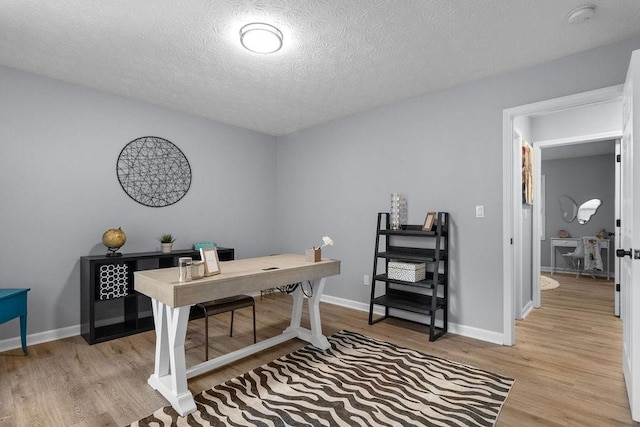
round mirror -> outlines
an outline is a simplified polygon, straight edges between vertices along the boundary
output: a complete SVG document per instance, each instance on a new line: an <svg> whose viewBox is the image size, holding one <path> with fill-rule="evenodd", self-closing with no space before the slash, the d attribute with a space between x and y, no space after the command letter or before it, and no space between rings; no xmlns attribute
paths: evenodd
<svg viewBox="0 0 640 427"><path fill-rule="evenodd" d="M563 220L569 223L573 221L576 217L578 209L577 205L574 200L568 196L564 195L559 198L560 208L562 215Z"/></svg>
<svg viewBox="0 0 640 427"><path fill-rule="evenodd" d="M601 199L592 199L587 201L580 205L577 215L578 223L582 224L586 224L590 220L591 216L595 214L598 208L601 204Z"/></svg>

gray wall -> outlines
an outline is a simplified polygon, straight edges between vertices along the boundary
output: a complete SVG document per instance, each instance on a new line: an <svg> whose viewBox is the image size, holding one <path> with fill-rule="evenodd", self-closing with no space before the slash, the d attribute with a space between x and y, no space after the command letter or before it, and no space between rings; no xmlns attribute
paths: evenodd
<svg viewBox="0 0 640 427"><path fill-rule="evenodd" d="M195 240L210 239L237 249L239 258L286 251L301 252L330 234L337 243L322 254L342 260L342 274L329 280L326 291L330 296L368 303L370 288L363 286L363 275L371 273L376 213L388 210L391 192L404 192L409 198L409 222L421 224L427 211L451 212L451 322L481 331L502 332L502 111L506 108L623 83L632 49L640 48L639 38L511 73L415 98L276 139L268 136L0 67L0 198L0 219L4 232L0 258L0 277L3 287L31 287L29 334L79 324L79 256L105 252L99 240L105 229L121 225L130 238L122 250L132 252L156 249L156 236L168 231L178 236L177 248L186 248ZM146 208L132 201L120 188L115 175L115 161L125 143L144 135L158 135L176 143L191 161L194 182L188 195L177 205L160 209ZM18 336L15 326L0 325L0 338ZM475 205L485 205L486 218L475 219Z"/></svg>
<svg viewBox="0 0 640 427"><path fill-rule="evenodd" d="M558 237L558 230L565 230L573 237L579 237L587 235L593 235L603 228L612 233L615 229L615 164L613 154L605 155L542 161L541 170L546 177L546 232L547 240L541 242L541 266L550 268L551 260L550 237ZM569 195L578 205L592 198L599 198L603 202L596 213L587 224L579 224L576 219L570 223L564 222L560 209L559 198L563 195ZM614 243L612 239L610 246L611 253L609 271L614 272ZM565 265L559 253L556 257L556 265L560 267Z"/></svg>
<svg viewBox="0 0 640 427"><path fill-rule="evenodd" d="M2 244L0 248L0 287L30 287L28 332L32 334L80 324L79 256L107 253L101 242L102 233L108 228L122 227L128 238L122 252L159 251L158 237L165 232L177 237L175 249L188 248L195 241L213 240L222 245L236 248L238 258L272 253L276 236L276 138L87 89L0 66L0 223L2 227ZM160 136L174 142L189 159L192 170L192 186L183 200L169 207L151 208L136 203L122 190L116 176L115 167L120 150L131 140L146 135ZM0 339L19 335L18 324L13 322L0 325Z"/></svg>
<svg viewBox="0 0 640 427"><path fill-rule="evenodd" d="M364 302L368 301L370 289L363 284L363 275L371 272L374 240L376 212L389 210L389 193L402 192L408 196L410 223L422 223L426 211L450 211L452 220L450 321L458 325L501 333L503 328L502 261L502 111L507 108L618 84L624 81L632 49L640 49L640 38L564 58L537 66L402 102L279 138L278 145L278 221L281 250L299 250L317 241L324 234L330 234L337 244L326 253L342 260L342 275L329 281L327 292L333 296ZM475 205L485 205L486 218L475 219Z"/></svg>

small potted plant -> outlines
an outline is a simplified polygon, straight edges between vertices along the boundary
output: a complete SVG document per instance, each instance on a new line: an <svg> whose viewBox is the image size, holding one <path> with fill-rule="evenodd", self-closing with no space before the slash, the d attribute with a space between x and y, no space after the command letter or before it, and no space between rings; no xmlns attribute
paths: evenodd
<svg viewBox="0 0 640 427"><path fill-rule="evenodd" d="M172 245L175 240L175 238L170 234L163 234L159 239L161 243L161 252L164 253L171 253L172 251Z"/></svg>

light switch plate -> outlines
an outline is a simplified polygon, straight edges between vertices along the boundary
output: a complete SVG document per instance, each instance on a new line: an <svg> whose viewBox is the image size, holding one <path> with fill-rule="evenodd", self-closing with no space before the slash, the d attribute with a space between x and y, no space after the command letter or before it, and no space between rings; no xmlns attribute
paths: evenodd
<svg viewBox="0 0 640 427"><path fill-rule="evenodd" d="M484 205L477 205L476 208L476 218L484 218Z"/></svg>

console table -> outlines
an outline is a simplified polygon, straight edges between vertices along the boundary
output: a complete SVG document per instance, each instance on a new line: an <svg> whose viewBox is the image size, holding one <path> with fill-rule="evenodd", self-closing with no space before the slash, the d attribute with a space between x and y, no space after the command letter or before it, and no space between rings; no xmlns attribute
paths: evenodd
<svg viewBox="0 0 640 427"><path fill-rule="evenodd" d="M551 252L551 274L554 274L556 269L556 257L558 251L559 253L559 248L569 248L573 251L577 246L577 244L580 238L550 238ZM606 275L608 281L609 279L610 251L610 239L601 239L601 250L606 250L606 263L603 259L604 271Z"/></svg>
<svg viewBox="0 0 640 427"><path fill-rule="evenodd" d="M319 305L326 277L340 274L340 260L324 259L318 262L307 262L302 254L284 254L271 256L230 261L220 263L220 274L184 283L178 283L178 268L172 268L138 271L134 273L134 290L151 297L155 322L156 342L154 373L148 378L148 384L163 395L180 415L184 416L196 410L195 402L187 384L187 379L199 375L296 337L323 349L328 349L330 345L322 332ZM282 334L196 365L187 369L184 346L190 307L198 303L305 281L311 281L313 292L309 299L308 307L311 329L301 327L302 308L305 296L300 286L292 293L293 301L290 326L284 330Z"/></svg>

